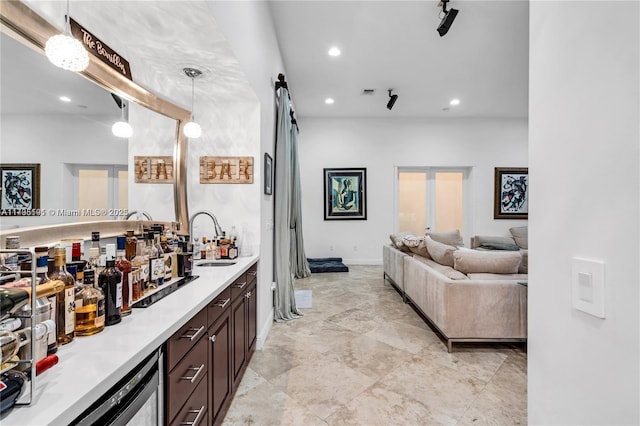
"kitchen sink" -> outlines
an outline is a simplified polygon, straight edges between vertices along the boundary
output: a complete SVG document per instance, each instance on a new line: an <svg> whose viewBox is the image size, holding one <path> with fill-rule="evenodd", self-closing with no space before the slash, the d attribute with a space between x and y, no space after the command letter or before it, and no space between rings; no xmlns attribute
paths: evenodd
<svg viewBox="0 0 640 426"><path fill-rule="evenodd" d="M228 260L218 260L216 261L206 261L198 263L194 266L203 267L212 267L229 266L233 265L237 263L236 261Z"/></svg>

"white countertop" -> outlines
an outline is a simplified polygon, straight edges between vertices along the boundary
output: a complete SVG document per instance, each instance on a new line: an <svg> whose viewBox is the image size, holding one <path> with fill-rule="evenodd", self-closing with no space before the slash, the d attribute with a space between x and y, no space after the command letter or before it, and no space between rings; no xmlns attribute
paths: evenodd
<svg viewBox="0 0 640 426"><path fill-rule="evenodd" d="M58 348L59 363L37 377L34 397L31 406L17 406L1 421L0 425L29 425L68 424L99 398L133 368L159 347L191 318L200 311L234 280L258 260L258 256L238 257L235 265L220 267L194 267L193 274L199 277L149 307L133 309L132 314L123 318L121 323L107 327L101 332L93 336L77 337L70 343Z"/></svg>

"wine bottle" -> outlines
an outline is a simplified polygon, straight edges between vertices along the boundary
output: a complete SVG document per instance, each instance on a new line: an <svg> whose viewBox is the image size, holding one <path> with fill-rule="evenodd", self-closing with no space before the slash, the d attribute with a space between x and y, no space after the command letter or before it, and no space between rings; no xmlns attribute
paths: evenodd
<svg viewBox="0 0 640 426"><path fill-rule="evenodd" d="M115 266L115 259L111 257L107 256L106 267L99 275L98 283L99 287L103 292L105 296L106 309L105 310L105 325L108 326L121 322L122 290L122 274Z"/></svg>
<svg viewBox="0 0 640 426"><path fill-rule="evenodd" d="M115 265L122 274L122 304L121 315L126 316L130 315L132 311L131 307L132 295L133 291L132 286L132 266L130 261L125 256L126 240L126 236L117 236L117 255Z"/></svg>
<svg viewBox="0 0 640 426"><path fill-rule="evenodd" d="M105 326L105 297L103 291L99 288L95 288L95 271L92 269L85 271L83 283L79 292L76 293L75 301L76 307L75 311L76 319L76 336L87 336L95 334L103 330Z"/></svg>
<svg viewBox="0 0 640 426"><path fill-rule="evenodd" d="M26 374L13 370L0 374L0 414L4 414L14 406L16 401L20 395L24 384L27 379Z"/></svg>
<svg viewBox="0 0 640 426"><path fill-rule="evenodd" d="M64 345L73 341L75 330L75 314L74 310L75 288L75 279L68 272L65 267L66 261L66 248L54 248L54 270L50 275L50 279L57 279L63 281L65 284L64 292L58 293L57 300L57 317L58 345Z"/></svg>
<svg viewBox="0 0 640 426"><path fill-rule="evenodd" d="M30 302L31 291L31 287L6 287L0 286L0 320L15 314ZM66 285L61 281L55 279L36 286L36 298L50 296L62 291Z"/></svg>

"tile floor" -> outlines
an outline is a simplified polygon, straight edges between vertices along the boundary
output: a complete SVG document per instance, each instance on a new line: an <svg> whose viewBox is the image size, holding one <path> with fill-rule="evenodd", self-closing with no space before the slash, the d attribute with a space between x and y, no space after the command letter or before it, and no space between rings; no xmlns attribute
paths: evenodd
<svg viewBox="0 0 640 426"><path fill-rule="evenodd" d="M382 266L350 266L350 273L319 273L295 282L296 289L312 289L312 308L300 310L305 314L302 318L284 323L275 323L262 351L255 352L225 419L224 425L518 425L527 423L527 366L526 351L522 345L454 346L454 353L448 353L443 343L383 277Z"/></svg>

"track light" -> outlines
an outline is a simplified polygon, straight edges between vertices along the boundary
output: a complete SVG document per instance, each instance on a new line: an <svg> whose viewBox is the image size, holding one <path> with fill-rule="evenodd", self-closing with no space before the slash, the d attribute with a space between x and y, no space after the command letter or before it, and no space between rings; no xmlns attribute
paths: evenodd
<svg viewBox="0 0 640 426"><path fill-rule="evenodd" d="M459 11L456 9L451 9L447 12L447 4L449 0L442 0L437 6L442 6L442 13L445 15L442 19L440 24L437 29L438 32L441 37L445 35L449 30Z"/></svg>
<svg viewBox="0 0 640 426"><path fill-rule="evenodd" d="M392 96L392 90L394 89L388 89L390 99L389 100L387 104L387 109L391 110L393 107L398 98L398 96L397 94L393 94Z"/></svg>

